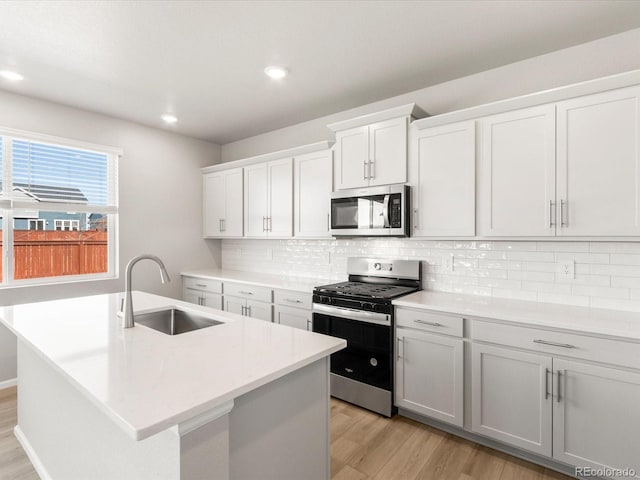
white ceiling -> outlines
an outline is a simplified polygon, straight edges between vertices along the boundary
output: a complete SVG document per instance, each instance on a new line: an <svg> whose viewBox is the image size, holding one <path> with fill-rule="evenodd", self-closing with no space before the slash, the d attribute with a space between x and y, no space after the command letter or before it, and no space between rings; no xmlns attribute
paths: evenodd
<svg viewBox="0 0 640 480"><path fill-rule="evenodd" d="M199 1L20 1L0 1L0 69L14 69L26 76L24 81L14 84L2 79L0 88L183 133L222 144L428 86L631 29L640 27L640 1L533 0L521 1ZM272 81L262 73L268 64L286 65L291 75L283 81ZM180 118L175 126L165 127L159 117L169 110Z"/></svg>

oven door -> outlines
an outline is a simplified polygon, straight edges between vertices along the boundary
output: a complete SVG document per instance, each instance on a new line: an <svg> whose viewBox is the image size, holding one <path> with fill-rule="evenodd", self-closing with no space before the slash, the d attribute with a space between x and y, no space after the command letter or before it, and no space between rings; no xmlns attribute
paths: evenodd
<svg viewBox="0 0 640 480"><path fill-rule="evenodd" d="M337 375L348 378L389 391L393 391L393 329L390 315L354 310L317 304L314 304L313 323L313 331L324 334L345 339L348 343L346 348L331 355L331 372Z"/></svg>
<svg viewBox="0 0 640 480"><path fill-rule="evenodd" d="M390 186L334 192L331 199L331 225L330 234L338 236L352 236L356 235L373 236L403 236L407 234L406 221L406 216L407 187L403 185Z"/></svg>

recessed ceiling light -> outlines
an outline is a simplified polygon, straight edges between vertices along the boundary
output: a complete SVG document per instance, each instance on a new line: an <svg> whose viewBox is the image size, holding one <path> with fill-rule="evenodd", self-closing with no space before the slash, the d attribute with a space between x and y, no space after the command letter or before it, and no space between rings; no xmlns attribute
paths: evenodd
<svg viewBox="0 0 640 480"><path fill-rule="evenodd" d="M171 114L165 114L161 116L161 118L165 123L172 124L177 122L178 121L177 117Z"/></svg>
<svg viewBox="0 0 640 480"><path fill-rule="evenodd" d="M280 79L285 77L288 73L287 69L283 67L279 66L269 66L264 69L265 74L274 79Z"/></svg>
<svg viewBox="0 0 640 480"><path fill-rule="evenodd" d="M5 79L13 81L20 81L24 79L23 75L20 74L14 71L5 70L1 70L3 71L0 71L0 76Z"/></svg>

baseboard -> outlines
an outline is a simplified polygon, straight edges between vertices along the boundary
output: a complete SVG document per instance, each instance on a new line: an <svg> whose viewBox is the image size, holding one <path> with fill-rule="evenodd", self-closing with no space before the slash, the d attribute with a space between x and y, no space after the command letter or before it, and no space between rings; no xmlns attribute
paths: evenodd
<svg viewBox="0 0 640 480"><path fill-rule="evenodd" d="M17 385L17 378L13 378L13 379L6 380L4 381L0 381L0 390L7 388L13 387Z"/></svg>
<svg viewBox="0 0 640 480"><path fill-rule="evenodd" d="M510 455L550 469L574 478L580 478L575 476L575 470L573 467L559 463L551 459L506 445L483 436L468 431L410 411L405 409L401 408L398 414L452 434Z"/></svg>
<svg viewBox="0 0 640 480"><path fill-rule="evenodd" d="M44 467L41 462L39 458L31 446L31 445L27 438L21 430L19 425L14 427L14 434L16 438L24 450L41 480L53 480Z"/></svg>

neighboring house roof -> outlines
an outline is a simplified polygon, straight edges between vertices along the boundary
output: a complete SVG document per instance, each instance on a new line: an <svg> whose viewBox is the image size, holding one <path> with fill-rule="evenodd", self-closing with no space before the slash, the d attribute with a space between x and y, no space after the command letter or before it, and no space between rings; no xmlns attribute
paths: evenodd
<svg viewBox="0 0 640 480"><path fill-rule="evenodd" d="M87 203L88 199L84 195L78 188L70 187L63 187L46 185L14 183L13 187L14 191L18 191L38 201L53 201L71 203Z"/></svg>

